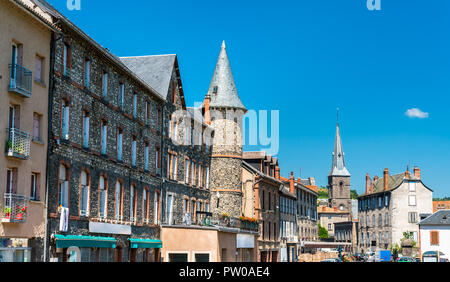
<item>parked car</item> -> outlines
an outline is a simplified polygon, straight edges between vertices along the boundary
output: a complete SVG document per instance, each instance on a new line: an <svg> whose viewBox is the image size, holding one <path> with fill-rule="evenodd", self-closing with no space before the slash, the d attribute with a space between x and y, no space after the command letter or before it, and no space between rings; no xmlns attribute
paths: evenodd
<svg viewBox="0 0 450 282"><path fill-rule="evenodd" d="M366 256L364 254L356 253L355 255L354 253L354 258L356 262L365 262L366 260Z"/></svg>
<svg viewBox="0 0 450 282"><path fill-rule="evenodd" d="M376 260L376 253L374 252L369 252L367 255L367 262L375 262Z"/></svg>
<svg viewBox="0 0 450 282"><path fill-rule="evenodd" d="M412 262L416 262L416 260L414 258L410 257L409 257L403 256L405 257L401 257L397 259L397 262L407 262L411 263Z"/></svg>
<svg viewBox="0 0 450 282"><path fill-rule="evenodd" d="M333 262L343 262L338 258L330 258L332 259L327 259L320 261L323 262L328 262L326 263Z"/></svg>

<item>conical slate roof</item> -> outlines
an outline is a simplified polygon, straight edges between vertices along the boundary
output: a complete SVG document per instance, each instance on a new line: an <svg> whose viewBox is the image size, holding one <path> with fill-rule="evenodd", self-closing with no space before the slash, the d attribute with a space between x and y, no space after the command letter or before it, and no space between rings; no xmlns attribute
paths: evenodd
<svg viewBox="0 0 450 282"><path fill-rule="evenodd" d="M240 99L238 95L229 60L226 50L225 45L225 41L223 41L220 53L217 61L215 70L208 92L211 98L210 107L222 107L242 109L242 110L246 111L246 110Z"/></svg>
<svg viewBox="0 0 450 282"><path fill-rule="evenodd" d="M330 176L350 176L350 174L346 168L345 164L344 155L341 139L339 128L339 123L337 126L335 143L333 155L332 169L330 173Z"/></svg>

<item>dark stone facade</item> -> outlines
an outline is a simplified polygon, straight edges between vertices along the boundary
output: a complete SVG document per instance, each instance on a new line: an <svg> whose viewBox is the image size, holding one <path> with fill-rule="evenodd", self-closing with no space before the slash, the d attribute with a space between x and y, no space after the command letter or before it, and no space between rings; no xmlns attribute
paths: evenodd
<svg viewBox="0 0 450 282"><path fill-rule="evenodd" d="M161 148L162 139L161 130L162 125L157 115L157 108L162 108L164 103L152 90L133 75L106 50L98 46L68 25L60 23L63 35L55 35L52 48L52 71L50 96L51 102L49 155L48 162L48 257L57 257L55 243L51 236L57 234L83 235L117 237L119 246L123 248L123 260L131 259L128 252L129 245L128 238L160 239L160 225L154 224L154 202L155 192L161 191L162 185L160 178L156 176L157 168L157 147ZM99 180L101 175L106 179L107 195L107 214L105 222L132 226L132 236L89 233L89 222L99 221ZM58 213L59 181L59 165L65 166L69 183L69 226L67 234L59 231L60 218ZM80 176L83 170L87 173L89 181L89 212L87 216L80 216ZM70 105L69 132L69 140L64 140L61 135L62 121L62 104L64 100ZM122 220L115 219L115 185L118 180L122 185ZM90 119L89 148L82 147L83 112L88 112ZM101 154L101 122L107 122L107 150L105 155ZM130 186L135 185L136 221L130 219ZM117 157L117 135L120 127L123 133L123 156L120 162ZM149 206L148 213L149 223L144 221L143 208L143 189L147 189ZM102 97L102 74L108 72L108 97ZM85 87L85 59L90 60L90 80L89 87ZM63 69L64 43L68 46L69 57L67 63L69 72L64 73ZM118 103L119 83L124 83L125 87L123 109ZM149 145L149 168L147 172L144 168L144 143ZM136 166L131 166L133 137L137 140L136 159ZM136 92L138 96L136 118L133 117L133 96ZM144 107L146 101L150 106L150 120L146 121Z"/></svg>

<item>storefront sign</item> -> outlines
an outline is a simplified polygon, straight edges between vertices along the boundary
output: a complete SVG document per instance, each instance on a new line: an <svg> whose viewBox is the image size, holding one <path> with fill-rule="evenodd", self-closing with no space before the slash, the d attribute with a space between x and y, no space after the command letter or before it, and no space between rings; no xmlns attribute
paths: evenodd
<svg viewBox="0 0 450 282"><path fill-rule="evenodd" d="M254 235L244 234L237 234L237 239L236 237L237 244L236 248L243 248L250 249L254 248L254 242L255 240Z"/></svg>

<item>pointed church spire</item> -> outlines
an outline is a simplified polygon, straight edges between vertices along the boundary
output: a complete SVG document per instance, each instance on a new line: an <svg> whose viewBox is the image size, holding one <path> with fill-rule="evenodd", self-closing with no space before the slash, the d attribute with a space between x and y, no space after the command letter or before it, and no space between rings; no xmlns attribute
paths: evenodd
<svg viewBox="0 0 450 282"><path fill-rule="evenodd" d="M216 65L215 70L208 92L211 98L210 105L211 108L217 107L218 108L224 107L225 108L232 108L246 110L240 99L238 95L229 60L226 50L225 41L223 41L218 59Z"/></svg>
<svg viewBox="0 0 450 282"><path fill-rule="evenodd" d="M337 125L335 143L333 155L332 169L330 173L330 176L350 176L350 174L346 168L345 164L344 155L342 144L339 127L339 122Z"/></svg>

